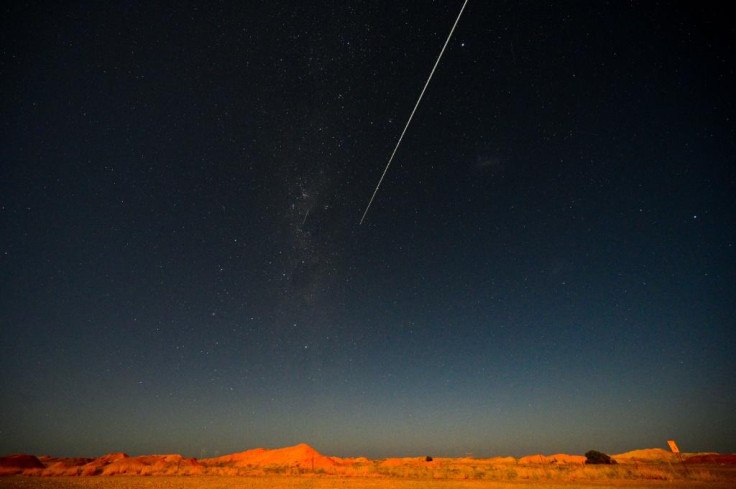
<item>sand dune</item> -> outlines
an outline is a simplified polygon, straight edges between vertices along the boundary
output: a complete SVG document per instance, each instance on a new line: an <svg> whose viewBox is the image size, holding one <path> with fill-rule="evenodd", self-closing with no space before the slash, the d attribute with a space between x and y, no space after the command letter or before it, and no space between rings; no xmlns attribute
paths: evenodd
<svg viewBox="0 0 736 489"><path fill-rule="evenodd" d="M261 466L288 466L309 469L324 469L336 466L337 462L331 458L321 454L307 444L303 443L296 446L270 450L261 448L249 450L244 452L213 458L198 460L203 466L214 467L238 467Z"/></svg>
<svg viewBox="0 0 736 489"><path fill-rule="evenodd" d="M540 454L534 455L523 457L518 460L518 464L584 464L586 460L586 456L562 454L558 454L547 456Z"/></svg>
<svg viewBox="0 0 736 489"><path fill-rule="evenodd" d="M656 462L674 462L678 461L678 457L669 451L659 448L655 448L651 449L645 449L635 450L615 455L611 457L619 463L632 463L645 462L649 463Z"/></svg>

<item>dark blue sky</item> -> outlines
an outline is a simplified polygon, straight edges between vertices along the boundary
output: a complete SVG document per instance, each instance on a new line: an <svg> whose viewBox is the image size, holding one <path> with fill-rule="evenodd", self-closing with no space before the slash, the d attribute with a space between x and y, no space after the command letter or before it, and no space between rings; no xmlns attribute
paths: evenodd
<svg viewBox="0 0 736 489"><path fill-rule="evenodd" d="M735 451L736 164L734 27L713 3L569 2L556 4L470 1L363 226L360 218L462 2L326 2L217 2L180 4L171 10L144 2L82 2L71 7L39 2L4 6L2 33L2 136L0 172L0 452L63 455L175 452L197 457L306 442L328 455L512 455L599 450L611 453L665 445L673 437L684 451Z"/></svg>

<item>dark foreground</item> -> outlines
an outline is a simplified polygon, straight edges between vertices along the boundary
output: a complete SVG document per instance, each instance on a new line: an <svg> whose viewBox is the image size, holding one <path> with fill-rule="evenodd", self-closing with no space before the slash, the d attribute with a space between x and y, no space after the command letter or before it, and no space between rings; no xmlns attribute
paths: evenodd
<svg viewBox="0 0 736 489"><path fill-rule="evenodd" d="M734 487L734 479L728 480L732 474L728 473L720 480L713 481L663 480L579 481L516 481L512 482L480 480L416 480L377 478L358 478L319 476L313 477L265 476L261 477L175 476L153 476L149 477L131 476L105 477L58 477L46 478L15 476L0 478L0 489L183 489L267 489L274 488L297 489L447 489L475 488L502 489L570 489L574 488L587 489L617 488L634 489L670 488L674 489L697 488L729 489Z"/></svg>

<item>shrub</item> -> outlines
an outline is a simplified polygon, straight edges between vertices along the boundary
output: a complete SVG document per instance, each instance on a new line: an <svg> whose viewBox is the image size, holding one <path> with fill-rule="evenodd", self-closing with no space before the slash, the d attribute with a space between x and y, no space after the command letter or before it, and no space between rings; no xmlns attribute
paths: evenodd
<svg viewBox="0 0 736 489"><path fill-rule="evenodd" d="M607 464L609 465L618 463L608 455L604 453L593 450L591 450L585 453L586 460L585 463L590 465L597 464Z"/></svg>
<svg viewBox="0 0 736 489"><path fill-rule="evenodd" d="M427 462L431 462L433 461L433 457L432 457L428 455L427 457L426 455L425 461Z"/></svg>

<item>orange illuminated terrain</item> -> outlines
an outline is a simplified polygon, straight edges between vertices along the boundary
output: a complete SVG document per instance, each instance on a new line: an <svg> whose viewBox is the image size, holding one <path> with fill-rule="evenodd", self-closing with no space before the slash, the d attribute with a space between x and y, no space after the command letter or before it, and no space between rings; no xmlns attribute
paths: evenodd
<svg viewBox="0 0 736 489"><path fill-rule="evenodd" d="M479 482L484 487L543 485L550 487L574 483L576 487L588 484L624 485L631 487L669 481L668 487L731 487L736 481L736 455L707 454L683 454L684 464L671 453L661 449L638 450L612 456L617 465L586 465L584 456L563 454L526 456L518 459L512 457L476 458L441 458L419 457L372 460L365 458L342 458L325 456L305 443L291 447L276 449L259 448L214 458L194 459L175 454L163 455L128 456L124 453L115 453L95 458L60 458L20 454L0 457L1 487L84 487L102 487L97 484L90 486L92 480L111 480L103 487L132 487L134 481L152 480L130 476L162 476L155 478L159 487L233 487L331 487L339 480L339 487L412 487L418 480L425 484L416 487L426 487L440 481L450 484L441 487L475 487Z"/></svg>

